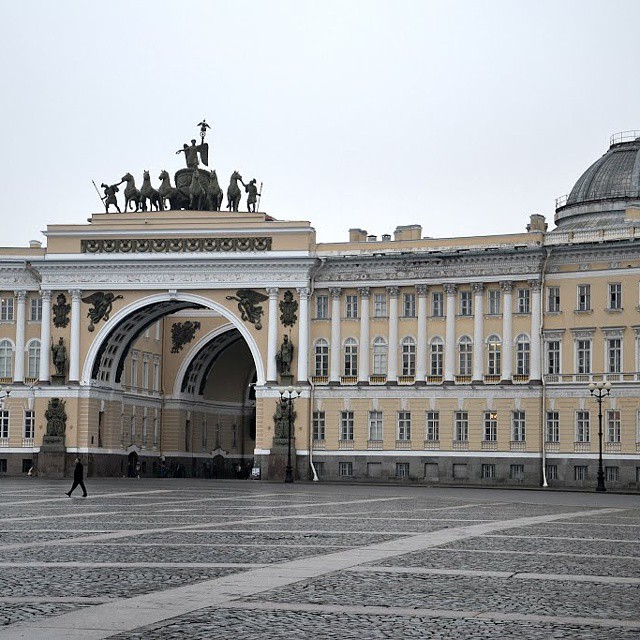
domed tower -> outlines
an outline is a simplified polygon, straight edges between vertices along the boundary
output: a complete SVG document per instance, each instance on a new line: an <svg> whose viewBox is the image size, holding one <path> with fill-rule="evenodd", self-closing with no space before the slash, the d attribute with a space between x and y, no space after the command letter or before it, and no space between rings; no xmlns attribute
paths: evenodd
<svg viewBox="0 0 640 640"><path fill-rule="evenodd" d="M624 226L631 223L627 210L635 208L640 210L640 131L628 131L612 135L609 150L588 168L578 180L569 195L557 200L555 219L558 231L578 230L595 228ZM638 218L632 221L638 224Z"/></svg>

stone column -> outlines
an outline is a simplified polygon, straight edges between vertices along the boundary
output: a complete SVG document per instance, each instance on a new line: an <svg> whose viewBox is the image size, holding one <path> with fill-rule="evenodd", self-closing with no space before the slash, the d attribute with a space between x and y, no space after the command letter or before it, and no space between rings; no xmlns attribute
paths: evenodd
<svg viewBox="0 0 640 640"><path fill-rule="evenodd" d="M358 363L358 382L368 383L369 379L370 361L370 287L364 287L358 289L359 296L361 301L360 328L360 349Z"/></svg>
<svg viewBox="0 0 640 640"><path fill-rule="evenodd" d="M79 382L80 372L80 349L81 297L82 291L75 289L69 291L71 298L71 319L70 338L69 361L69 382Z"/></svg>
<svg viewBox="0 0 640 640"><path fill-rule="evenodd" d="M397 382L398 372L398 301L399 291L398 287L390 286L387 290L389 297L389 317L388 340L388 357L387 382Z"/></svg>
<svg viewBox="0 0 640 640"><path fill-rule="evenodd" d="M277 382L276 356L277 350L278 324L278 315L277 311L278 305L278 288L267 288L267 293L269 297L268 306L268 324L267 347L267 382L273 383Z"/></svg>
<svg viewBox="0 0 640 640"><path fill-rule="evenodd" d="M305 287L297 289L300 298L298 323L299 321L298 334L297 379L299 383L306 383L308 379L308 370L309 348L308 341L309 333L308 308L310 290Z"/></svg>
<svg viewBox="0 0 640 640"><path fill-rule="evenodd" d="M330 382L340 383L340 370L341 348L340 338L341 332L341 323L340 302L341 288L330 288L329 291L331 298L331 333L330 356Z"/></svg>
<svg viewBox="0 0 640 640"><path fill-rule="evenodd" d="M50 366L51 344L51 291L47 290L41 291L42 303L41 337L40 336L41 347L40 352L39 377L41 382L50 382Z"/></svg>
<svg viewBox="0 0 640 640"><path fill-rule="evenodd" d="M427 301L428 285L421 284L416 286L417 298L417 319L418 323L417 334L416 365L416 383L425 383L427 372Z"/></svg>
<svg viewBox="0 0 640 640"><path fill-rule="evenodd" d="M474 342L473 365L473 372L472 381L476 383L483 382L484 343L484 309L483 305L484 299L484 285L481 283L473 283L474 297Z"/></svg>
<svg viewBox="0 0 640 640"><path fill-rule="evenodd" d="M531 281L530 285L532 293L531 324L531 346L530 381L541 381L541 326L542 316L541 283L538 281Z"/></svg>
<svg viewBox="0 0 640 640"><path fill-rule="evenodd" d="M457 286L454 284L445 284L444 288L446 295L446 316L445 341L444 383L453 383L455 380L455 359L456 349L455 338L456 300Z"/></svg>
<svg viewBox="0 0 640 640"><path fill-rule="evenodd" d="M501 377L503 382L512 382L513 366L513 339L512 332L513 310L512 296L513 282L508 281L501 283L503 294L503 325L502 348L502 373Z"/></svg>
<svg viewBox="0 0 640 640"><path fill-rule="evenodd" d="M15 382L24 383L25 361L25 335L26 313L26 306L27 292L23 290L14 292L17 298L16 331L16 341L15 362L13 380Z"/></svg>

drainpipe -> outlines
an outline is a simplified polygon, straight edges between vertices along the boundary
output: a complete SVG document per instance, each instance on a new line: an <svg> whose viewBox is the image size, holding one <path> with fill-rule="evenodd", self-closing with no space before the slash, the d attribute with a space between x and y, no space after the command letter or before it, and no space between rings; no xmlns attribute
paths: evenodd
<svg viewBox="0 0 640 640"><path fill-rule="evenodd" d="M540 342L541 346L540 351L540 367L542 387L541 395L540 418L541 447L542 485L544 488L548 487L546 475L546 462L545 439L546 419L545 421L546 409L546 383L544 365L544 343L543 339L545 292L545 279L548 263L553 249L550 247L545 249L546 253L545 259L541 271L541 310L539 330Z"/></svg>

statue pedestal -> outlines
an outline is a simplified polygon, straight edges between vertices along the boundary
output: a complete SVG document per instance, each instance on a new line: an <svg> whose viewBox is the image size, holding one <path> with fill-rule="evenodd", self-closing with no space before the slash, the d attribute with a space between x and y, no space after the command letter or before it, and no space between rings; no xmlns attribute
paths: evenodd
<svg viewBox="0 0 640 640"><path fill-rule="evenodd" d="M43 443L37 456L35 464L37 475L41 477L56 478L64 478L66 467L66 449L64 436L53 436L45 435L43 439Z"/></svg>
<svg viewBox="0 0 640 640"><path fill-rule="evenodd" d="M291 374L280 374L280 385L286 387L293 386L294 378L295 377Z"/></svg>
<svg viewBox="0 0 640 640"><path fill-rule="evenodd" d="M51 385L54 386L61 386L65 384L65 376L60 374L52 374L51 377Z"/></svg>
<svg viewBox="0 0 640 640"><path fill-rule="evenodd" d="M272 446L268 461L268 481L284 481L285 477L288 455L288 438L280 438L274 437ZM292 473L294 480L298 480L296 457L295 438L291 438L291 457Z"/></svg>

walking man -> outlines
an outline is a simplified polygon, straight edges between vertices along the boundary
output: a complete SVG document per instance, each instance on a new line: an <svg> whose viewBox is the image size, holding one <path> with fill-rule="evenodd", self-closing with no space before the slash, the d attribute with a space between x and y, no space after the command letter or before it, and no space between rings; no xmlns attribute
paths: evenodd
<svg viewBox="0 0 640 640"><path fill-rule="evenodd" d="M65 494L70 497L75 488L79 485L83 491L83 497L87 497L87 492L83 480L83 466L78 457L75 460L74 479L73 484L70 490Z"/></svg>

